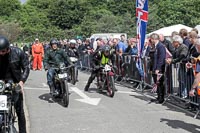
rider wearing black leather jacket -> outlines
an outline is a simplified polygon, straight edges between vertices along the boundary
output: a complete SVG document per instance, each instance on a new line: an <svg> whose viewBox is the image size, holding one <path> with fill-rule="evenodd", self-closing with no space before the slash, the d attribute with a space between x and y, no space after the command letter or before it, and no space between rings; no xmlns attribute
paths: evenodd
<svg viewBox="0 0 200 133"><path fill-rule="evenodd" d="M88 91L90 85L93 81L97 75L100 70L100 66L104 66L105 64L110 63L112 64L114 62L114 58L110 47L109 45L105 45L103 48L99 48L93 55L92 65L93 69L86 85L84 89L86 91Z"/></svg>
<svg viewBox="0 0 200 133"><path fill-rule="evenodd" d="M76 42L73 38L71 41L70 39L70 47L66 49L67 54L70 58L71 57L79 58L79 52L77 48L76 47Z"/></svg>
<svg viewBox="0 0 200 133"><path fill-rule="evenodd" d="M58 48L58 44L59 44L58 40L54 39L53 39L50 41L51 49L48 50L45 54L44 62L44 66L45 70L48 70L47 74L47 78L48 84L50 88L50 94L56 95L59 93L57 92L56 91L55 87L53 83L53 79L55 74L55 70L51 67L59 67L59 64L62 63L66 63L68 65L72 65L73 67L73 64L69 59L68 55L65 53L63 49Z"/></svg>
<svg viewBox="0 0 200 133"><path fill-rule="evenodd" d="M70 39L70 45L68 49L66 49L67 54L69 57L73 57L79 59L80 56L78 48L76 48L76 40L72 39L71 41ZM75 66L74 69L75 67L75 75L72 76L75 76L75 80L78 81L78 71L77 67L78 63L77 65L78 62L73 62Z"/></svg>
<svg viewBox="0 0 200 133"><path fill-rule="evenodd" d="M6 37L0 36L0 80L5 80L3 81L7 82L11 79L14 83L18 83L21 87L22 89L20 93L19 92L19 97L17 100L15 104L16 113L18 117L19 133L26 133L26 123L23 105L23 85L27 79L29 75L30 70L29 67L29 63L28 58L22 50L16 47L11 47L9 42Z"/></svg>

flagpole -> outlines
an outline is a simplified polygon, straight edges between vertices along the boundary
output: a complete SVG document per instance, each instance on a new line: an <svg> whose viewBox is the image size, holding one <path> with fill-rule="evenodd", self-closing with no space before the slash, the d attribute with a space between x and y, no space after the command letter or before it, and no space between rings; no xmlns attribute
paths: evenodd
<svg viewBox="0 0 200 133"><path fill-rule="evenodd" d="M146 33L148 18L148 0L136 0L136 10L137 26L137 40L138 44L137 42L138 52L138 57L137 66L140 73L141 79L140 86L140 88L142 83L143 85L144 79L144 75L145 77L142 66L142 62L141 55L142 57L142 52L144 45Z"/></svg>

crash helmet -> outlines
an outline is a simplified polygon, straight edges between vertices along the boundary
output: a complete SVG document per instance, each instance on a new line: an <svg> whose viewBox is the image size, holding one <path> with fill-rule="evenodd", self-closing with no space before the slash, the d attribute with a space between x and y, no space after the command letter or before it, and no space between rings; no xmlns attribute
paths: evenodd
<svg viewBox="0 0 200 133"><path fill-rule="evenodd" d="M3 49L9 48L10 44L7 38L3 36L0 36L0 50L5 50Z"/></svg>

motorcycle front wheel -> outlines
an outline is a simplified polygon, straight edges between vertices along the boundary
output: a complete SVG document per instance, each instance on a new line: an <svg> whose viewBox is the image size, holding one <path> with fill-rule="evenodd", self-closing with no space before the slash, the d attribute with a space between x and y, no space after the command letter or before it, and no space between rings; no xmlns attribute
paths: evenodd
<svg viewBox="0 0 200 133"><path fill-rule="evenodd" d="M114 97L115 91L114 77L112 76L108 76L107 82L108 94L110 97Z"/></svg>
<svg viewBox="0 0 200 133"><path fill-rule="evenodd" d="M65 79L63 82L63 96L62 94L63 105L64 107L68 107L69 103L69 92L68 83Z"/></svg>

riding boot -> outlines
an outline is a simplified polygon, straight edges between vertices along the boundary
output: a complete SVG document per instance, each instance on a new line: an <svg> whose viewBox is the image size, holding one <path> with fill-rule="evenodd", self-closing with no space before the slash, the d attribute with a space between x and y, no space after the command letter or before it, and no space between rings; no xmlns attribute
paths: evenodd
<svg viewBox="0 0 200 133"><path fill-rule="evenodd" d="M90 84L89 82L88 82L85 87L84 90L84 91L88 91Z"/></svg>
<svg viewBox="0 0 200 133"><path fill-rule="evenodd" d="M164 101L164 89L162 85L158 88L160 89L160 94L159 101L158 102L162 104Z"/></svg>
<svg viewBox="0 0 200 133"><path fill-rule="evenodd" d="M52 96L55 92L55 89L54 85L49 85L50 89L50 93Z"/></svg>
<svg viewBox="0 0 200 133"><path fill-rule="evenodd" d="M161 96L161 89L159 85L157 87L157 96L156 100L159 101Z"/></svg>
<svg viewBox="0 0 200 133"><path fill-rule="evenodd" d="M92 83L92 82L90 77L84 89L84 91L88 91L89 88L91 83Z"/></svg>

